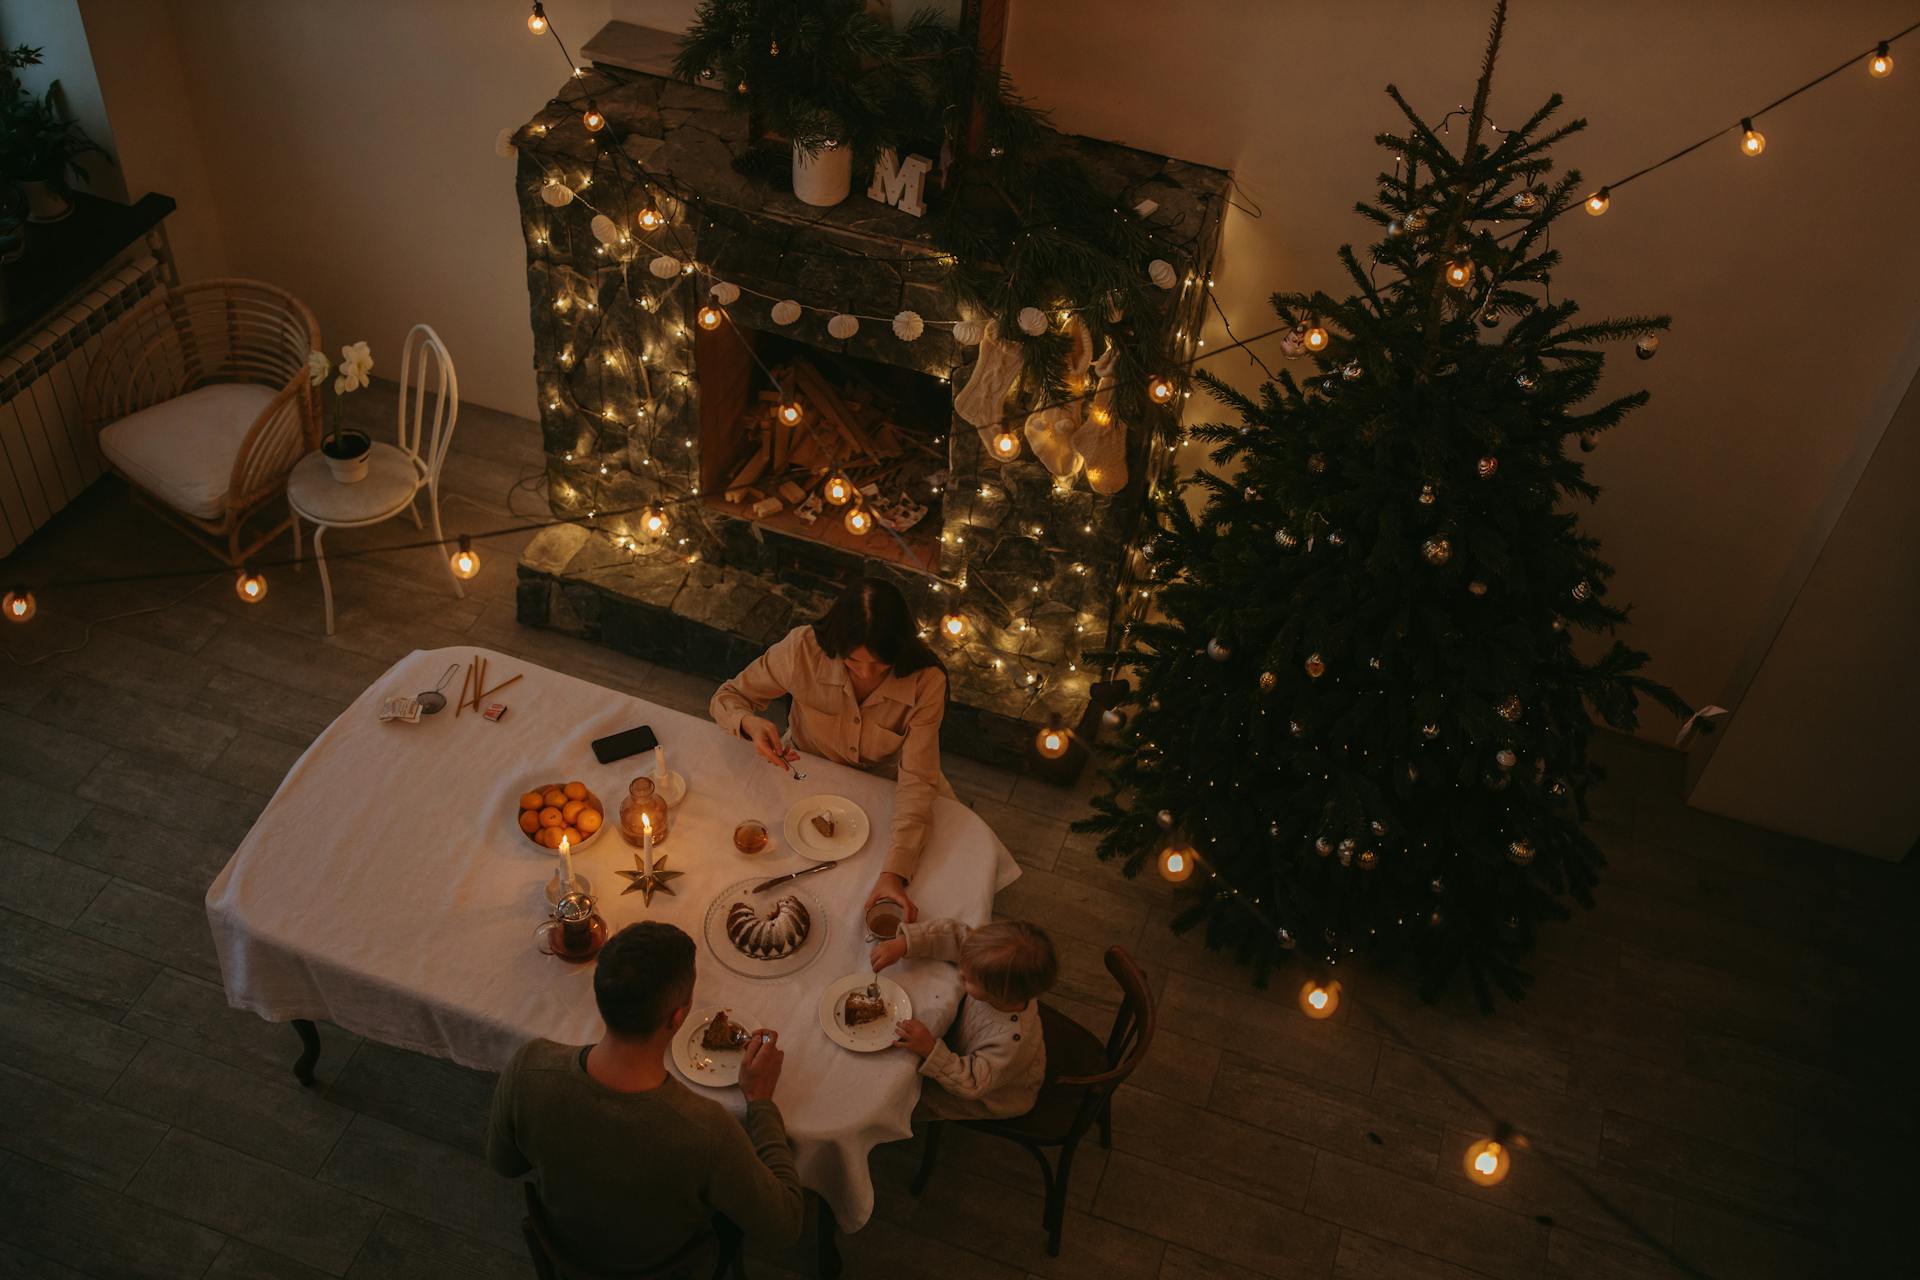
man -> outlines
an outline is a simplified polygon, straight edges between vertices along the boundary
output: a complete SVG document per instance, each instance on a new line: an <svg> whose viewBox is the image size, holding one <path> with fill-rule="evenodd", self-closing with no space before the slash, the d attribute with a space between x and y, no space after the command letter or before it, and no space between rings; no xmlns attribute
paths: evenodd
<svg viewBox="0 0 1920 1280"><path fill-rule="evenodd" d="M532 1170L562 1272L569 1277L615 1276L685 1265L689 1277L712 1272L714 1217L720 1215L746 1234L781 1243L797 1239L803 1222L803 1195L780 1113L772 1098L783 1060L774 1031L756 1030L745 1048L739 1083L748 1104L744 1126L716 1101L698 1096L668 1073L664 1054L690 1012L695 970L695 942L673 925L644 921L621 930L599 952L593 990L607 1034L587 1048L538 1039L520 1048L498 1081L491 1111L487 1158L498 1173L515 1178Z"/></svg>

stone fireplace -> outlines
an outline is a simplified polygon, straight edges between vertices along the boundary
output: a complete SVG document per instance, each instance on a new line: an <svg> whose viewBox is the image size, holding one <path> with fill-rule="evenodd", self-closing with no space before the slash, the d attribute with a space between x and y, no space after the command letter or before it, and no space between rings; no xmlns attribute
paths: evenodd
<svg viewBox="0 0 1920 1280"><path fill-rule="evenodd" d="M954 340L955 307L942 289L943 261L918 218L866 198L861 174L850 199L825 211L796 201L783 181L745 176L731 163L746 143L747 115L722 94L620 67L593 66L514 136L550 502L570 522L538 534L520 561L518 618L681 669L730 676L793 626L817 617L842 585L863 573L894 581L914 605L951 677L946 746L999 764L1035 763L1034 734L1054 716L1091 738L1094 686L1103 676L1083 656L1114 645L1141 599L1134 577L1147 495L1169 463L1180 399L1127 426L1128 484L1110 496L1093 493L1084 474L1058 480L1027 449L1003 462L951 408L978 350ZM1218 244L1226 173L1088 139L1062 138L1129 208L1148 200L1180 282L1163 295L1173 314L1162 368L1178 379L1189 365ZM868 491L844 507L822 501L840 471L864 479ZM599 134L584 130L578 103L590 95L609 123ZM896 334L890 318L915 311L926 327L910 340ZM856 317L857 332L838 338L827 327L835 315ZM845 512L857 504L870 518L864 534L849 528ZM949 614L965 620L957 638L938 625ZM1025 413L1017 397L1006 409L1016 431Z"/></svg>

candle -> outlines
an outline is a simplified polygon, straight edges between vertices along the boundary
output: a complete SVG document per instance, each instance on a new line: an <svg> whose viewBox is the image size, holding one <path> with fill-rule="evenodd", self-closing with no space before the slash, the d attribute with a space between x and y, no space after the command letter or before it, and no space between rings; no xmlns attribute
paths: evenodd
<svg viewBox="0 0 1920 1280"><path fill-rule="evenodd" d="M651 853L652 843L651 821L650 815L642 813L644 870L649 877L653 874L653 866Z"/></svg>
<svg viewBox="0 0 1920 1280"><path fill-rule="evenodd" d="M657 745L654 752L654 777L659 785L664 786L667 773L667 769L663 745Z"/></svg>
<svg viewBox="0 0 1920 1280"><path fill-rule="evenodd" d="M562 888L562 893L570 892L574 888L575 881L569 841L567 837L563 835L560 842L559 851L563 863L564 881Z"/></svg>

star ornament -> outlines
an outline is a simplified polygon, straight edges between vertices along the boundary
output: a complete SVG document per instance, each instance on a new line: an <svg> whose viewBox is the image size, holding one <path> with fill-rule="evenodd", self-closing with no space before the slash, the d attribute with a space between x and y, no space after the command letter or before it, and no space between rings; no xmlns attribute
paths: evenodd
<svg viewBox="0 0 1920 1280"><path fill-rule="evenodd" d="M628 886L621 891L621 896L637 892L642 895L644 904L649 906L656 891L671 896L676 892L668 882L684 873L677 870L665 870L666 855L656 853L653 858L653 871L646 871L640 855L635 854L635 870L618 870L617 874L630 880Z"/></svg>

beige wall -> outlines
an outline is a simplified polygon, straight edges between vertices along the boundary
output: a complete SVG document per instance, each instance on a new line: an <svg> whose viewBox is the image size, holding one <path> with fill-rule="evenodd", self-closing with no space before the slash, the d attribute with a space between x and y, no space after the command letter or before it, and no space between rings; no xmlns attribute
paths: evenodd
<svg viewBox="0 0 1920 1280"><path fill-rule="evenodd" d="M1885 426L1885 389L1912 376L1900 363L1920 286L1920 240L1909 231L1920 171L1920 44L1884 82L1852 69L1762 124L1771 146L1760 161L1741 160L1727 140L1622 192L1604 220L1572 219L1556 240L1569 259L1555 286L1599 314L1668 310L1676 326L1656 361L1619 363L1614 386L1649 385L1655 402L1590 457L1591 473L1609 492L1586 519L1619 569L1616 592L1637 605L1628 640L1654 652L1654 671L1696 702L1728 700L1749 645L1772 634L1806 564L1801 548L1861 441ZM336 0L326 5L180 0L169 7L229 268L286 282L316 306L331 344L365 336L388 361L408 323L428 318L450 342L469 399L532 416L523 262L507 165L490 151L496 129L522 120L561 83L559 58L525 33L520 0ZM1390 78L1431 116L1467 97L1484 32L1483 6L1467 3L1276 4L1257 0L1052 0L1014 4L1007 62L1018 84L1064 127L1232 167L1264 216L1232 215L1219 296L1240 333L1265 327L1272 290L1341 285L1332 251L1366 229L1350 211L1383 162L1371 137L1399 120L1380 88ZM1911 20L1899 0L1808 7L1796 1L1540 3L1516 7L1494 103L1496 122L1516 118L1555 88L1595 124L1560 157L1598 177L1632 169ZM690 0L555 0L548 7L576 44L609 17L672 22ZM1230 354L1210 365L1243 382L1251 366ZM87 13L141 7L130 0L83 0ZM1645 731L1669 735L1673 725L1655 710Z"/></svg>
<svg viewBox="0 0 1920 1280"><path fill-rule="evenodd" d="M117 150L77 0L0 0L0 44L33 46L42 50L42 64L21 69L18 74L23 87L42 95L53 81L59 81L60 93L57 99L92 140L114 155ZM126 193L116 160L92 154L80 158L88 179L76 182L78 188L112 199L125 199Z"/></svg>

